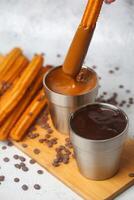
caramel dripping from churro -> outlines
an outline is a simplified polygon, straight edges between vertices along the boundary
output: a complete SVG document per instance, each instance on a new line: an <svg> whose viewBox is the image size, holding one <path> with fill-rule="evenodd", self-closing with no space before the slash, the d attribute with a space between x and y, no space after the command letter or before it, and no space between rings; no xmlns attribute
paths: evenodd
<svg viewBox="0 0 134 200"><path fill-rule="evenodd" d="M85 11L81 22L77 30L75 35L68 52L66 57L62 68L63 72L67 74L72 77L74 77L79 73L84 61L86 55L95 29L97 20L103 3L103 0L89 0Z"/></svg>

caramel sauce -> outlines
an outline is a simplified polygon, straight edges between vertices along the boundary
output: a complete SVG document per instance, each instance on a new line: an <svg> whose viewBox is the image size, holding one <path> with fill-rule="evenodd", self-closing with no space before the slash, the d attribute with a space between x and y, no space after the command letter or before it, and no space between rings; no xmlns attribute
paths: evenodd
<svg viewBox="0 0 134 200"><path fill-rule="evenodd" d="M97 77L95 73L89 69L90 70L87 70L88 75L87 73L86 81L82 82L79 81L79 82L75 79L68 75L63 72L62 67L58 67L51 71L48 75L46 81L48 88L55 92L61 94L74 96L72 95L79 95L88 92L94 88L96 87L97 81ZM88 80L87 78L88 76Z"/></svg>

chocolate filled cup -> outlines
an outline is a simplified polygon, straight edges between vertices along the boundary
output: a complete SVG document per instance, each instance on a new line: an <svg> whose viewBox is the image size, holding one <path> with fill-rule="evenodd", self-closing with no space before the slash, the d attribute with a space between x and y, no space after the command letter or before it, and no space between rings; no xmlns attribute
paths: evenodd
<svg viewBox="0 0 134 200"><path fill-rule="evenodd" d="M99 103L94 103L82 107L77 110L71 114L70 121L70 138L73 145L77 164L81 174L87 178L95 180L102 180L107 179L115 175L119 169L120 163L120 159L124 143L128 130L128 118L124 112L120 109L115 106L109 104Z"/></svg>
<svg viewBox="0 0 134 200"><path fill-rule="evenodd" d="M98 92L98 77L95 71L89 68L88 69L90 73L92 73L95 78L96 81L93 87L91 88L90 86L89 90L86 86L86 89L83 93L82 91L82 87L80 87L81 91L78 95L76 89L75 92L73 90L69 91L69 90L70 89L65 87L65 90L62 86L62 90L64 89L65 93L65 94L59 92L53 89L54 86L55 88L55 79L57 78L56 75L52 81L51 78L51 74L53 74L55 70L61 70L61 66L59 66L48 71L43 80L43 84L45 89L46 96L48 100L49 108L52 121L56 129L60 132L64 134L69 134L69 121L70 113L81 106L85 105L86 104L94 102L97 96ZM61 78L65 85L67 85L67 82L64 82L64 77L61 77ZM88 68L84 66L83 66L83 68ZM70 93L71 95L68 94L70 91ZM68 78L67 81L69 80Z"/></svg>

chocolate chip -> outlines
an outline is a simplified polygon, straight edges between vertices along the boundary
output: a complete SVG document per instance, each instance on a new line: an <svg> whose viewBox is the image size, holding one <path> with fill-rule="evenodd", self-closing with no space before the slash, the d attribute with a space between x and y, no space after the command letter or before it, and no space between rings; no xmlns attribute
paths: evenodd
<svg viewBox="0 0 134 200"><path fill-rule="evenodd" d="M22 146L23 148L27 148L29 146L27 144L23 143Z"/></svg>
<svg viewBox="0 0 134 200"><path fill-rule="evenodd" d="M13 157L13 158L17 160L18 158L19 160L19 156L15 154Z"/></svg>
<svg viewBox="0 0 134 200"><path fill-rule="evenodd" d="M39 135L39 133L36 133L30 132L29 131L28 136L30 139L34 139L38 137Z"/></svg>
<svg viewBox="0 0 134 200"><path fill-rule="evenodd" d="M14 182L19 182L21 180L18 178L14 178Z"/></svg>
<svg viewBox="0 0 134 200"><path fill-rule="evenodd" d="M55 144L57 144L57 140L59 140L57 138L53 138L49 141L52 142L53 146Z"/></svg>
<svg viewBox="0 0 134 200"><path fill-rule="evenodd" d="M134 173L129 173L128 176L134 178Z"/></svg>
<svg viewBox="0 0 134 200"><path fill-rule="evenodd" d="M53 166L56 167L60 166L59 161L56 160L58 159L54 159L52 163Z"/></svg>
<svg viewBox="0 0 134 200"><path fill-rule="evenodd" d="M68 164L69 163L69 159L65 158L63 158L63 162L64 164Z"/></svg>
<svg viewBox="0 0 134 200"><path fill-rule="evenodd" d="M23 162L27 161L26 160L23 156L19 156L19 159Z"/></svg>
<svg viewBox="0 0 134 200"><path fill-rule="evenodd" d="M65 142L70 142L70 138L65 138Z"/></svg>
<svg viewBox="0 0 134 200"><path fill-rule="evenodd" d="M41 139L39 139L39 143L43 143L47 140L43 138Z"/></svg>
<svg viewBox="0 0 134 200"><path fill-rule="evenodd" d="M39 154L40 152L40 150L36 148L32 151L36 154Z"/></svg>
<svg viewBox="0 0 134 200"><path fill-rule="evenodd" d="M60 150L64 150L65 148L65 146L61 145L59 147Z"/></svg>
<svg viewBox="0 0 134 200"><path fill-rule="evenodd" d="M11 160L7 157L6 157L2 160L5 162L9 162Z"/></svg>
<svg viewBox="0 0 134 200"><path fill-rule="evenodd" d="M48 141L47 144L49 148L53 147L53 142L52 141Z"/></svg>
<svg viewBox="0 0 134 200"><path fill-rule="evenodd" d="M109 70L109 73L112 74L115 72L113 70Z"/></svg>
<svg viewBox="0 0 134 200"><path fill-rule="evenodd" d="M50 128L48 128L47 131L49 134L53 133L53 130Z"/></svg>
<svg viewBox="0 0 134 200"><path fill-rule="evenodd" d="M35 164L37 162L33 159L32 159L28 162L31 164Z"/></svg>
<svg viewBox="0 0 134 200"><path fill-rule="evenodd" d="M2 146L2 150L4 150L8 148L6 146Z"/></svg>
<svg viewBox="0 0 134 200"><path fill-rule="evenodd" d="M60 58L61 56L61 54L57 54L57 57Z"/></svg>
<svg viewBox="0 0 134 200"><path fill-rule="evenodd" d="M71 154L71 150L70 152L69 149L65 149L66 154L69 155Z"/></svg>
<svg viewBox="0 0 134 200"><path fill-rule="evenodd" d="M20 165L21 167L25 167L27 165L23 162L21 162Z"/></svg>
<svg viewBox="0 0 134 200"><path fill-rule="evenodd" d="M119 85L120 90L121 89L125 87L123 85Z"/></svg>
<svg viewBox="0 0 134 200"><path fill-rule="evenodd" d="M34 125L29 128L29 132L36 131L36 127Z"/></svg>
<svg viewBox="0 0 134 200"><path fill-rule="evenodd" d="M13 165L18 169L21 169L21 165L17 164Z"/></svg>
<svg viewBox="0 0 134 200"><path fill-rule="evenodd" d="M24 191L28 190L28 186L24 184L23 186L22 184L22 188Z"/></svg>
<svg viewBox="0 0 134 200"><path fill-rule="evenodd" d="M52 136L50 134L46 134L45 137L46 138L50 138Z"/></svg>
<svg viewBox="0 0 134 200"><path fill-rule="evenodd" d="M10 141L8 141L7 145L11 147L12 145L13 147L13 143Z"/></svg>
<svg viewBox="0 0 134 200"><path fill-rule="evenodd" d="M44 173L43 170L38 170L37 173L39 174L43 174Z"/></svg>
<svg viewBox="0 0 134 200"><path fill-rule="evenodd" d="M107 95L107 92L103 92L104 95Z"/></svg>
<svg viewBox="0 0 134 200"><path fill-rule="evenodd" d="M5 176L0 176L0 182L3 182L5 180Z"/></svg>
<svg viewBox="0 0 134 200"><path fill-rule="evenodd" d="M120 68L119 67L115 67L115 69L117 72Z"/></svg>
<svg viewBox="0 0 134 200"><path fill-rule="evenodd" d="M42 187L38 184L35 184L34 187L36 190L40 190L41 188Z"/></svg>
<svg viewBox="0 0 134 200"><path fill-rule="evenodd" d="M24 166L22 166L22 170L25 172L27 172L29 170L28 167Z"/></svg>
<svg viewBox="0 0 134 200"><path fill-rule="evenodd" d="M41 127L47 130L47 132L50 128L49 124L47 122L45 125L44 123Z"/></svg>
<svg viewBox="0 0 134 200"><path fill-rule="evenodd" d="M95 69L98 67L94 65L93 64L92 68Z"/></svg>
<svg viewBox="0 0 134 200"><path fill-rule="evenodd" d="M128 88L126 91L126 93L130 93L131 92Z"/></svg>

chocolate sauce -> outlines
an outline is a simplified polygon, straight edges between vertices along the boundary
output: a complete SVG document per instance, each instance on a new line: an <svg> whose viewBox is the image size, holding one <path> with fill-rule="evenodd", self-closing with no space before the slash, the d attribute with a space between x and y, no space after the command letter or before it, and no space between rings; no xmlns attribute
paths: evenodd
<svg viewBox="0 0 134 200"><path fill-rule="evenodd" d="M103 140L111 138L116 136L122 132L125 128L127 124L127 121L125 117L122 112L118 110L110 109L107 106L103 105L99 105L95 104L97 105L90 105L83 108L78 111L72 116L71 121L71 126L74 132L80 136L84 138L95 140Z"/></svg>

